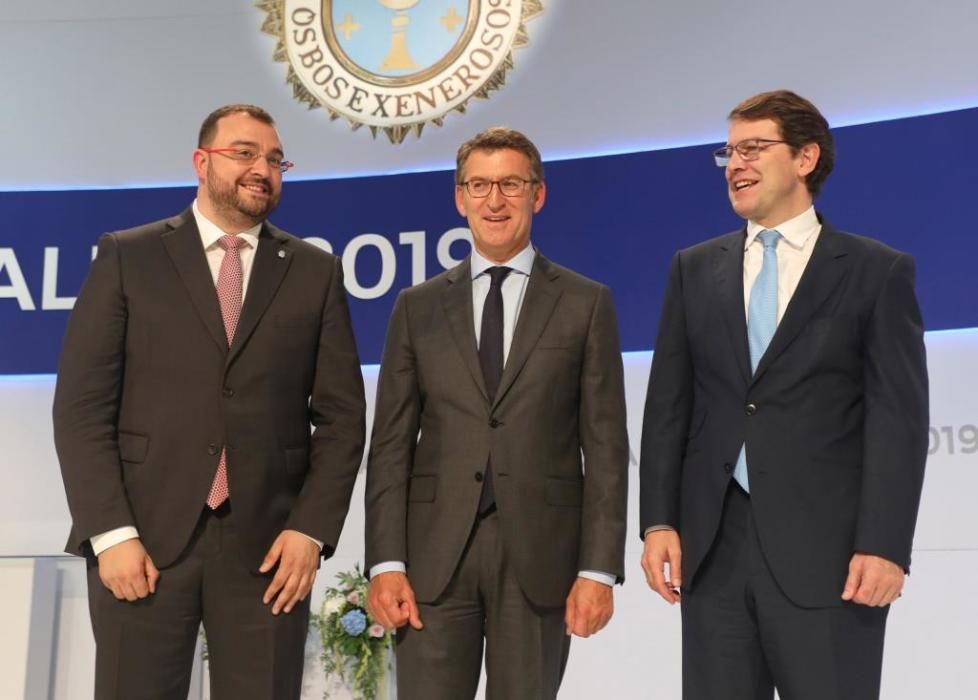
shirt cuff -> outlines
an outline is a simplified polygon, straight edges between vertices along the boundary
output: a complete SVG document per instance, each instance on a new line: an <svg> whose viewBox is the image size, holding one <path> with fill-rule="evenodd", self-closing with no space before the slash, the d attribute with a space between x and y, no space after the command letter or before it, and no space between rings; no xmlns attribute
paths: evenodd
<svg viewBox="0 0 978 700"><path fill-rule="evenodd" d="M324 543L300 531L296 531L298 532L311 541L316 544L321 553L323 550Z"/></svg>
<svg viewBox="0 0 978 700"><path fill-rule="evenodd" d="M674 527L667 525L661 524L651 526L645 529L642 536L643 538L651 532L662 531L675 531Z"/></svg>
<svg viewBox="0 0 978 700"><path fill-rule="evenodd" d="M371 567L369 571L369 578L373 578L378 575L383 573L394 572L406 573L406 566L404 562L396 561L388 561L386 562L382 562Z"/></svg>
<svg viewBox="0 0 978 700"><path fill-rule="evenodd" d="M137 529L131 526L123 526L91 537L89 541L96 557L109 548L122 542L132 539L137 539L139 536Z"/></svg>
<svg viewBox="0 0 978 700"><path fill-rule="evenodd" d="M587 570L578 571L578 577L587 579L604 584L610 587L614 586L617 580L616 576L604 572Z"/></svg>

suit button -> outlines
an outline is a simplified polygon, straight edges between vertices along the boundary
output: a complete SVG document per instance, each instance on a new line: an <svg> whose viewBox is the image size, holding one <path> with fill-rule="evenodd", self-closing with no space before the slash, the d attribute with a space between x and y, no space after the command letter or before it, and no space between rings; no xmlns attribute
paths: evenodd
<svg viewBox="0 0 978 700"><path fill-rule="evenodd" d="M724 471L728 474L732 472L734 468L732 464L726 462L723 466Z"/></svg>
<svg viewBox="0 0 978 700"><path fill-rule="evenodd" d="M207 450L208 454L213 456L218 454L219 450L218 446L214 443L208 444Z"/></svg>
<svg viewBox="0 0 978 700"><path fill-rule="evenodd" d="M754 415L757 411L757 407L754 403L750 403L745 406L745 411L746 415L750 416Z"/></svg>
<svg viewBox="0 0 978 700"><path fill-rule="evenodd" d="M495 428L499 427L502 423L498 419L494 418L491 418L489 422L490 427Z"/></svg>
<svg viewBox="0 0 978 700"><path fill-rule="evenodd" d="M476 482L482 482L484 477L483 478L483 473L478 471L474 473L474 478Z"/></svg>
<svg viewBox="0 0 978 700"><path fill-rule="evenodd" d="M229 398L233 397L234 393L233 389L229 387L224 387L223 391L223 395L224 397Z"/></svg>

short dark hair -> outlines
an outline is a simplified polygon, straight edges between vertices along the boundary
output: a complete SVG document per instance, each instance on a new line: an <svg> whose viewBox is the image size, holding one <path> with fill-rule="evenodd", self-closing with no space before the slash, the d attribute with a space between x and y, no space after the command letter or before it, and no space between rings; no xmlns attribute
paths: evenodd
<svg viewBox="0 0 978 700"><path fill-rule="evenodd" d="M465 163L473 151L482 150L490 152L503 149L510 149L520 152L528 158L531 172L531 177L538 182L542 182L544 178L543 166L540 154L536 146L522 133L509 127L498 126L488 128L462 144L457 153L455 179L457 185L461 185L463 181L463 172Z"/></svg>
<svg viewBox="0 0 978 700"><path fill-rule="evenodd" d="M769 118L778 124L782 138L796 155L802 146L814 143L820 147L819 162L806 179L806 185L813 198L817 195L833 168L835 159L835 147L827 120L810 101L788 90L775 90L758 94L746 99L734 108L728 116L729 120L757 121Z"/></svg>
<svg viewBox="0 0 978 700"><path fill-rule="evenodd" d="M275 123L270 114L262 108L254 105L241 103L225 105L216 109L207 116L201 125L198 138L198 148L210 145L215 137L220 119L231 114L244 113L259 121L274 127Z"/></svg>

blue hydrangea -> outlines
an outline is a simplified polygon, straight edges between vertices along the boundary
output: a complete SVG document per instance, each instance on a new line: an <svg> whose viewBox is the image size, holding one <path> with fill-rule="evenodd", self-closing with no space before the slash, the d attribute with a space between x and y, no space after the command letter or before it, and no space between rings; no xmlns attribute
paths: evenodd
<svg viewBox="0 0 978 700"><path fill-rule="evenodd" d="M340 619L340 623L344 631L351 636L358 636L367 628L367 618L363 611L359 609L353 609L344 614Z"/></svg>

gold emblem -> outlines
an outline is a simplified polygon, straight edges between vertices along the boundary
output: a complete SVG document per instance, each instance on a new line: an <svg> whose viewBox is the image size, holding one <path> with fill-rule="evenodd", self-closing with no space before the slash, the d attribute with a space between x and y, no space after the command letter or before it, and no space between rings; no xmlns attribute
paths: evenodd
<svg viewBox="0 0 978 700"><path fill-rule="evenodd" d="M484 99L504 84L507 72L513 68L512 50L528 44L525 23L543 11L542 0L257 0L256 5L267 14L262 30L278 39L273 57L288 64L286 79L296 100L313 108L323 106L332 121L343 117L355 131L365 124L374 136L382 130L395 145L409 134L419 136L428 122L441 126L445 115L452 111L464 112L471 97Z"/></svg>

